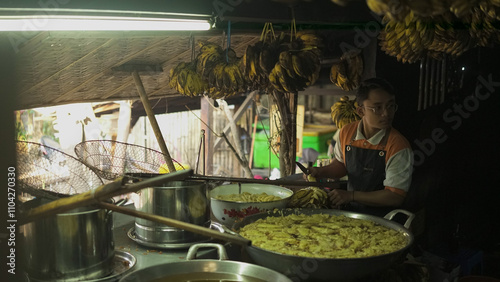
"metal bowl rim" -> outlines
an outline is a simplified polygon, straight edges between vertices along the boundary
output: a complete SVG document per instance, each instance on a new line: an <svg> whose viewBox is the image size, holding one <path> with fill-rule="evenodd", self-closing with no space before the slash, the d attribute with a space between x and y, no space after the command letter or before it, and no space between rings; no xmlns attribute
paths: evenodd
<svg viewBox="0 0 500 282"><path fill-rule="evenodd" d="M283 201L285 201L292 197L294 192L290 189L288 188L275 185L267 184L256 184L246 183L240 185L245 186L268 186L271 188L277 188L281 190L283 192L288 194L290 194L285 197L280 199L281 200L277 200L262 202L233 201L223 200L215 198L212 194L213 191L225 186L232 186L237 187L237 184L220 185L211 190L209 194L211 200L224 203L253 204L273 203L277 203Z"/></svg>

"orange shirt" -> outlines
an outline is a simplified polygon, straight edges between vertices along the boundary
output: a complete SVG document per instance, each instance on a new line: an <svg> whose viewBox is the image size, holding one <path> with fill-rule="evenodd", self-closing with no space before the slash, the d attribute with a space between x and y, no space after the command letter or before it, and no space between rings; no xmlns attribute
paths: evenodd
<svg viewBox="0 0 500 282"><path fill-rule="evenodd" d="M413 168L413 154L410 143L400 132L391 127L385 148L380 143L385 136L386 130L381 130L369 139L366 139L360 129L362 121L356 121L343 127L339 134L339 142L336 143L335 154L336 159L345 164L345 149L346 145L351 144L352 146L367 149L382 150L386 150L385 161L386 165L385 170L386 176L384 182L385 189L387 189L404 196L410 187ZM354 135L354 141L351 142Z"/></svg>

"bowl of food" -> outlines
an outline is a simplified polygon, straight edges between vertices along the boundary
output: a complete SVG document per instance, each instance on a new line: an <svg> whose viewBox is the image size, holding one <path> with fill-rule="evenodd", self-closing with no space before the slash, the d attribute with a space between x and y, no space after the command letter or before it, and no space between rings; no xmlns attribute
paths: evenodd
<svg viewBox="0 0 500 282"><path fill-rule="evenodd" d="M277 208L285 208L293 194L292 190L280 186L264 184L258 184L247 183L243 184L231 184L218 186L210 191L211 210L218 222L230 228L236 222L240 221L244 218L249 215L267 211Z"/></svg>

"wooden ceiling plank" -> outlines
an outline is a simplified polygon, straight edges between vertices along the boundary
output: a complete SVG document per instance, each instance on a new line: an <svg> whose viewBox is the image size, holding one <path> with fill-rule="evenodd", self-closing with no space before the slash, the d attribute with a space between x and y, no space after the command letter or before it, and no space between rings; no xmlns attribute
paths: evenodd
<svg viewBox="0 0 500 282"><path fill-rule="evenodd" d="M110 68L122 65L134 58L163 43L169 38L165 38L157 41L157 42L133 54L127 56L123 59L116 63L115 63L108 68L104 68L105 70L93 76L87 80L70 90L62 94L55 99L51 101L57 103L62 101L66 99L71 95L75 93L81 89L88 84L96 80L104 75L104 72L109 70ZM107 96L103 98L109 98L112 96ZM113 91L114 95L118 92ZM119 89L123 90L124 88L120 87Z"/></svg>
<svg viewBox="0 0 500 282"><path fill-rule="evenodd" d="M129 87L133 84L133 79L131 78L126 78L129 80L121 86L115 89L102 97L105 99L108 99L112 97L116 94ZM134 100L139 98L137 97Z"/></svg>
<svg viewBox="0 0 500 282"><path fill-rule="evenodd" d="M90 56L94 55L96 52L105 47L113 43L117 39L110 39L93 50L80 58L79 59L74 61L61 69L57 71L48 77L39 82L28 89L22 92L21 95L25 95L31 91L44 85L51 81L52 79L53 78L62 72L70 68L79 62Z"/></svg>
<svg viewBox="0 0 500 282"><path fill-rule="evenodd" d="M72 89L58 96L54 99L49 102L52 102L57 103L65 100L67 97L76 92L82 88L86 85L92 82L93 82L104 75L104 72L101 72L97 74L88 79Z"/></svg>
<svg viewBox="0 0 500 282"><path fill-rule="evenodd" d="M20 55L24 53L29 53L34 51L34 48L38 47L39 44L50 37L50 33L46 31L42 32L39 32L38 34L22 43L18 45L19 49L19 55Z"/></svg>

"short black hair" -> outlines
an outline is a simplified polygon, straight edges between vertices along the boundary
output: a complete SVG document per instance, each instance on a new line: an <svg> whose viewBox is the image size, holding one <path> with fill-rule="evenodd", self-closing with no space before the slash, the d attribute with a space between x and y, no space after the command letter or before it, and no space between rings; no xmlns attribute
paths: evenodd
<svg viewBox="0 0 500 282"><path fill-rule="evenodd" d="M369 78L371 79L364 80L357 89L356 100L360 106L364 101L364 100L368 99L368 96L371 90L380 89L381 89L387 92L392 96L396 96L396 92L393 86L386 80L382 78Z"/></svg>

